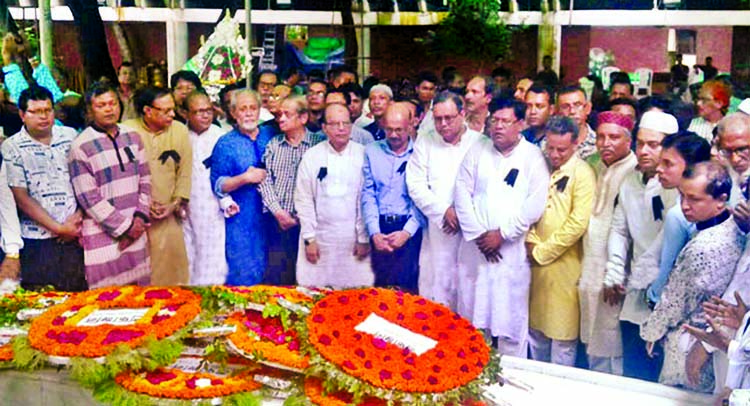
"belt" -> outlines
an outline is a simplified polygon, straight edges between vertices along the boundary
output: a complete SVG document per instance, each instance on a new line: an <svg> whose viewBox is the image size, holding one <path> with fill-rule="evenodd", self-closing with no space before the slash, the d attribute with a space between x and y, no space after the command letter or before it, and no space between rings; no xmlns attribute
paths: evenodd
<svg viewBox="0 0 750 406"><path fill-rule="evenodd" d="M411 216L408 215L380 215L379 217L380 221L381 221L385 223L397 223L405 221Z"/></svg>

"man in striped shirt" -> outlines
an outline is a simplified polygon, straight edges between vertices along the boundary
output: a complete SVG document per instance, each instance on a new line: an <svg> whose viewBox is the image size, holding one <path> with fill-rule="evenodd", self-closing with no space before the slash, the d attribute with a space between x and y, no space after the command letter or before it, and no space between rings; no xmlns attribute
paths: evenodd
<svg viewBox="0 0 750 406"><path fill-rule="evenodd" d="M309 117L307 102L303 96L294 96L283 101L279 110L279 125L282 133L271 139L266 147L264 158L267 175L260 188L264 206L268 211L265 221L268 244L268 263L264 279L264 283L287 285L294 285L300 227L294 206L293 195L298 167L305 152L310 148L325 139L325 135L319 132L311 132L305 126Z"/></svg>
<svg viewBox="0 0 750 406"><path fill-rule="evenodd" d="M77 201L84 212L81 232L86 276L90 288L132 284L146 285L150 283L150 269L145 230L149 222L150 195L151 187L148 163L140 136L134 131L118 125L120 105L116 89L108 83L94 83L86 96L86 104L93 123L73 141L68 158L71 180Z"/></svg>

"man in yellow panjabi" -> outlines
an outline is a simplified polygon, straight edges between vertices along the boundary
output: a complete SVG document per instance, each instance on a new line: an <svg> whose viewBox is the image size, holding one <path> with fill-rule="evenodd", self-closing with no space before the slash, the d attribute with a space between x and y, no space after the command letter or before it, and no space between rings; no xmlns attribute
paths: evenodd
<svg viewBox="0 0 750 406"><path fill-rule="evenodd" d="M148 229L149 253L151 260L152 275L151 284L164 286L188 284L189 270L181 222L186 214L186 206L190 196L192 165L192 151L186 126L174 121L175 111L175 102L167 89L148 88L142 90L136 98L136 106L140 118L125 121L123 125L133 129L139 133L145 148L151 173L152 204L150 210L151 225Z"/></svg>
<svg viewBox="0 0 750 406"><path fill-rule="evenodd" d="M581 239L587 229L592 209L596 179L592 168L576 154L579 132L576 123L567 117L555 116L548 121L545 127L546 146L544 151L552 171L549 187L545 212L539 222L533 226L527 237L527 252L532 265L532 275L529 312L529 339L532 359L573 367L576 357L577 340L579 335L579 298L577 286L581 273L582 244Z"/></svg>

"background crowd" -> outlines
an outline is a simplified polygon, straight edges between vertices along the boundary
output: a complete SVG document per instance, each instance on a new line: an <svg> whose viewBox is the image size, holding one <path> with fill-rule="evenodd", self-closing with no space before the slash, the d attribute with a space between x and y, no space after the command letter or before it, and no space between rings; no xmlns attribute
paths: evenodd
<svg viewBox="0 0 750 406"><path fill-rule="evenodd" d="M561 87L548 59L539 75L513 80L511 72L500 67L490 76L463 77L454 69L421 73L415 80L387 83L369 76L361 86L356 72L346 66L313 73L258 71L251 89L238 84L225 87L214 104L195 74L183 70L172 75L169 88L134 88L133 66L126 63L119 68L119 83L92 83L83 100L84 110L63 113L52 91L32 82L14 98L21 126L1 144L0 227L5 258L0 269L3 280L19 280L24 289L48 286L70 291L122 284L159 285L265 284L345 287L394 286L446 304L484 330L502 353L664 383L727 396L729 389L750 387L748 318L743 300L750 295L750 251L744 247L750 224L747 177L750 173L750 101L734 98L730 79L719 76L690 89L677 66L668 94L636 98L628 76L613 76L610 89Z"/></svg>

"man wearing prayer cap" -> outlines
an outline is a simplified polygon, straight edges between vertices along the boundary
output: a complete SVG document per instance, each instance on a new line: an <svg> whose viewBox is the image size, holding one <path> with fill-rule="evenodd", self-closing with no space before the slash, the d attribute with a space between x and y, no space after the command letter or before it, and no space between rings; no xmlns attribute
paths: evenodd
<svg viewBox="0 0 750 406"><path fill-rule="evenodd" d="M661 367L661 358L647 356L645 343L640 337L640 325L648 318L650 311L645 300L645 290L658 274L658 267L638 267L649 249L659 238L667 212L677 201L677 190L663 188L656 174L662 149L661 142L668 135L678 132L678 123L672 115L657 111L650 111L643 114L636 141L636 154L638 165L626 175L620 187L607 243L607 259L603 290L604 304L599 304L594 322L594 336L589 345L590 349L602 349L603 354L613 356L623 353L623 371L625 376L656 381Z"/></svg>
<svg viewBox="0 0 750 406"><path fill-rule="evenodd" d="M599 307L608 306L602 299L603 285L608 256L607 243L619 190L624 180L633 171L638 161L630 149L633 120L627 116L606 110L598 115L596 144L599 158L594 167L598 176L593 208L587 231L583 240L583 250L582 271L579 286L581 313L581 322L580 339L586 345L590 368L597 371L621 375L623 371L622 356L622 348L610 348L614 341L620 342L620 338L617 320L608 320L611 324L606 326L612 334L597 334L596 328L603 326L597 318L602 312Z"/></svg>
<svg viewBox="0 0 750 406"><path fill-rule="evenodd" d="M393 100L393 92L391 88L384 84L379 84L371 87L369 94L369 106L374 119L372 123L364 127L364 129L371 133L375 141L385 139L386 135L381 120L385 114L386 110Z"/></svg>

